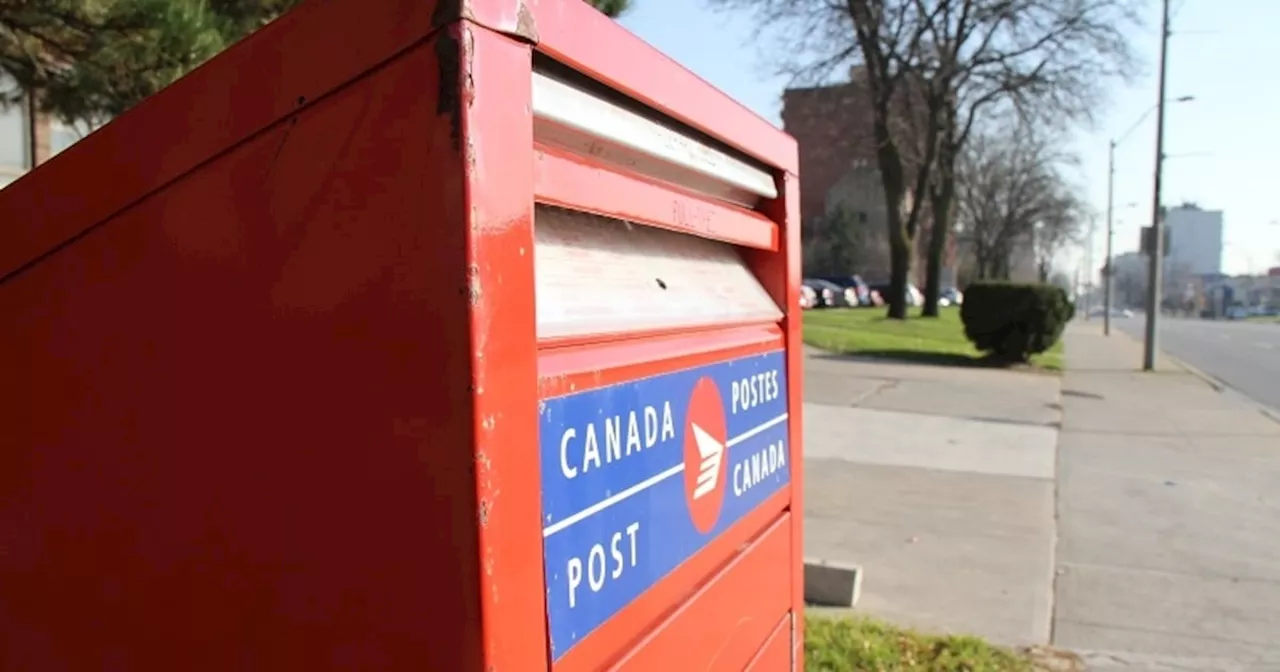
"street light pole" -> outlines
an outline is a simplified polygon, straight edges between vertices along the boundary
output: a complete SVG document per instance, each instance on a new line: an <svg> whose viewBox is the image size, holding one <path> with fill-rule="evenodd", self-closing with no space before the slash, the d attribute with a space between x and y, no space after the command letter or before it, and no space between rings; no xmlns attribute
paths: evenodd
<svg viewBox="0 0 1280 672"><path fill-rule="evenodd" d="M1107 235L1104 286L1105 298L1104 334L1109 336L1111 311L1114 300L1113 293L1113 270L1114 210L1113 200L1115 171L1115 150L1126 139L1145 121L1150 114L1160 108L1159 104L1150 108L1131 126L1122 134L1109 142L1108 188L1107 197ZM1191 95L1184 95L1167 102L1180 103L1194 101L1195 97ZM1125 208L1136 206L1136 201L1121 206Z"/></svg>
<svg viewBox="0 0 1280 672"><path fill-rule="evenodd" d="M1112 304L1113 304L1113 248L1113 199L1115 164L1115 155L1116 141L1112 140L1109 144L1109 156L1105 253L1104 280L1104 336L1110 336Z"/></svg>
<svg viewBox="0 0 1280 672"><path fill-rule="evenodd" d="M1095 218L1090 217L1084 263L1085 268L1084 281L1084 292L1083 301L1086 322L1091 319L1092 305L1092 292L1093 286L1092 281L1093 275L1094 255L1093 251L1095 246L1096 230L1096 223Z"/></svg>
<svg viewBox="0 0 1280 672"><path fill-rule="evenodd" d="M1151 232L1149 238L1149 262L1147 307L1143 360L1143 371L1154 371L1155 365L1162 276L1163 238L1161 210L1164 126L1170 4L1168 0L1162 0L1161 42L1158 75L1158 104Z"/></svg>

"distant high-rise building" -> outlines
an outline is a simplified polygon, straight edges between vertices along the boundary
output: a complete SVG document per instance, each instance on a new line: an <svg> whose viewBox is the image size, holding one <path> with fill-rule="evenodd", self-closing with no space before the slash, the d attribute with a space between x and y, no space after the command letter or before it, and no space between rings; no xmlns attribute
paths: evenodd
<svg viewBox="0 0 1280 672"><path fill-rule="evenodd" d="M1169 273L1180 273L1198 276L1220 274L1222 270L1223 240L1223 212L1219 210L1205 210L1194 204L1187 203L1167 210L1165 221L1167 234L1169 238L1169 250L1165 264Z"/></svg>

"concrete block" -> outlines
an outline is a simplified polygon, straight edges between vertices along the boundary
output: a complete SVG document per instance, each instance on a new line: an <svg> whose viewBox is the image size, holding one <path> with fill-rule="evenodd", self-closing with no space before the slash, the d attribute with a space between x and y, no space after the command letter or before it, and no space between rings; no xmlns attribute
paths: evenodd
<svg viewBox="0 0 1280 672"><path fill-rule="evenodd" d="M823 606L846 607L856 606L860 596L863 573L861 566L851 564L814 559L805 561L804 590L806 603Z"/></svg>

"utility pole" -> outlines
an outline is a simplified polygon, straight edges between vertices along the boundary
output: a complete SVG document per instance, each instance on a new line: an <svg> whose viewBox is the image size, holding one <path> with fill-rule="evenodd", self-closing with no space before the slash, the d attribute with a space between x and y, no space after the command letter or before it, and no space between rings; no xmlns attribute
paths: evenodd
<svg viewBox="0 0 1280 672"><path fill-rule="evenodd" d="M1104 279L1104 336L1110 336L1111 316L1113 301L1113 248L1113 195L1114 185L1116 140L1111 140L1109 144L1109 155L1106 229Z"/></svg>
<svg viewBox="0 0 1280 672"><path fill-rule="evenodd" d="M1085 293L1083 302L1085 310L1085 320L1091 319L1092 305L1093 276L1094 268L1094 253L1096 233L1096 221L1094 217L1090 217L1089 222L1087 248L1085 252L1085 270L1084 283Z"/></svg>
<svg viewBox="0 0 1280 672"><path fill-rule="evenodd" d="M1158 75L1158 103L1151 233L1149 237L1149 260L1148 289L1143 360L1143 371L1151 371L1155 369L1158 323L1161 291L1163 251L1164 250L1161 211L1163 152L1168 41L1170 4L1169 0L1162 0L1161 42Z"/></svg>

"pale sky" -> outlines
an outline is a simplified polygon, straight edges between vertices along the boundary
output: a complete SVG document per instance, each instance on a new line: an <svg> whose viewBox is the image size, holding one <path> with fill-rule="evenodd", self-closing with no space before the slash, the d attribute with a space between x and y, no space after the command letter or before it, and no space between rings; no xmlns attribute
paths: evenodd
<svg viewBox="0 0 1280 672"><path fill-rule="evenodd" d="M1164 203L1174 205L1189 199L1205 208L1224 210L1224 270L1229 273L1262 272L1280 262L1280 204L1280 183L1272 172L1273 158L1280 155L1280 85L1274 66L1280 62L1280 40L1275 40L1275 28L1280 25L1280 0L1172 0L1175 9L1169 55L1168 96L1195 96L1195 101L1170 105L1166 120ZM752 18L712 11L705 0L633 0L633 8L620 22L642 38L761 115L780 126L780 97L787 80L774 75L766 50L752 43ZM1133 33L1134 46L1147 60L1143 73L1132 85L1115 84L1094 128L1077 131L1075 145L1082 161L1079 179L1098 214L1094 269L1102 265L1104 239L1108 140L1125 132L1155 103L1160 3L1151 1L1146 12L1148 26ZM1139 226L1151 221L1155 115L1151 115L1118 147L1116 159L1116 254L1137 248ZM1075 271L1083 251L1075 251L1059 261L1065 271Z"/></svg>

